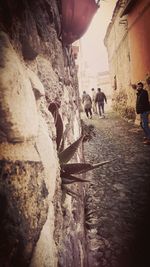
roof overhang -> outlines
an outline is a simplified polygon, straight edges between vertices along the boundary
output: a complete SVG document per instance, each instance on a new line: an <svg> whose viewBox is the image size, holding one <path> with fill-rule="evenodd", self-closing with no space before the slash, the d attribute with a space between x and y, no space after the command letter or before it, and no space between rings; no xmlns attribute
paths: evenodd
<svg viewBox="0 0 150 267"><path fill-rule="evenodd" d="M72 43L81 38L86 31L90 24L93 17L97 11L99 7L99 1L91 0L62 0L62 36L63 44L66 45L72 44Z"/></svg>

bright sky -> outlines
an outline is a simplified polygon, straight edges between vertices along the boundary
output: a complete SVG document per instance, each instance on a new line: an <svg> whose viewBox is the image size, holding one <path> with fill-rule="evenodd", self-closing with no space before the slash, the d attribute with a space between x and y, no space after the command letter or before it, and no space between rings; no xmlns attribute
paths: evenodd
<svg viewBox="0 0 150 267"><path fill-rule="evenodd" d="M93 19L91 24L88 30L85 35L81 39L83 56L85 61L87 61L88 65L90 65L90 71L91 73L100 72L107 70L108 70L108 64L107 51L105 47L103 42L106 32L106 30L108 26L112 16L113 10L115 6L116 0L101 0L100 3L100 7Z"/></svg>

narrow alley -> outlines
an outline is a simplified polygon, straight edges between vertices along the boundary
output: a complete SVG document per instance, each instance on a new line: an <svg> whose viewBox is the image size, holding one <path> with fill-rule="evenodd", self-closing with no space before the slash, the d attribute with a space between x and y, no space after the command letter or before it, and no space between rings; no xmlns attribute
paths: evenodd
<svg viewBox="0 0 150 267"><path fill-rule="evenodd" d="M149 250L150 231L149 227L150 221L150 172L149 163L150 147L143 144L143 134L142 130L132 124L127 122L119 117L114 113L109 112L104 120L97 117L91 120L84 119L85 124L94 126L95 135L90 141L85 143L84 148L85 158L86 162L95 163L107 160L115 160L108 164L92 172L91 173L91 181L86 191L86 221L88 245L89 267L146 267L150 266Z"/></svg>
<svg viewBox="0 0 150 267"><path fill-rule="evenodd" d="M150 55L149 49L150 39L150 0L4 0L0 0L0 267L150 267L150 170L149 166L150 150L150 130L148 126L150 122ZM102 119L93 114L98 108L102 109ZM141 123L145 133L147 146L143 142L144 135L142 129L136 125ZM106 117L104 118L104 106L106 106ZM103 161L110 161L101 167Z"/></svg>

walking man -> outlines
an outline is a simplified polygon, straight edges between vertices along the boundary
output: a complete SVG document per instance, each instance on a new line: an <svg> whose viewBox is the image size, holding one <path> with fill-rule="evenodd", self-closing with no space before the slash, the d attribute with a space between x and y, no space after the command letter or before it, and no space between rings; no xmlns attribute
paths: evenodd
<svg viewBox="0 0 150 267"><path fill-rule="evenodd" d="M102 89L98 88L97 91L95 99L95 103L99 104L98 105L98 108L100 117L103 117L101 116L105 117L104 112L104 102L107 103L107 99L105 95L101 90Z"/></svg>
<svg viewBox="0 0 150 267"><path fill-rule="evenodd" d="M139 82L137 85L137 95L136 106L136 110L137 114L140 114L141 121L141 125L143 129L146 136L146 140L142 143L149 145L150 145L150 129L148 123L148 115L150 112L150 105L148 96L148 92L145 90L142 82Z"/></svg>
<svg viewBox="0 0 150 267"><path fill-rule="evenodd" d="M92 93L92 109L94 114L97 114L97 109L95 101L96 95L95 89L93 88L91 89Z"/></svg>
<svg viewBox="0 0 150 267"><path fill-rule="evenodd" d="M92 110L91 112L92 105L92 101L90 95L88 94L84 91L82 97L82 104L83 102L85 112L87 117L91 119L92 117Z"/></svg>

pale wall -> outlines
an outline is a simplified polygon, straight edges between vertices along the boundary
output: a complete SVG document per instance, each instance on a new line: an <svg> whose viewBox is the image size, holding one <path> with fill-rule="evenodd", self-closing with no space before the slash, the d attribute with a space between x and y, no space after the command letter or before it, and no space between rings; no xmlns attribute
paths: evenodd
<svg viewBox="0 0 150 267"><path fill-rule="evenodd" d="M105 37L105 43L108 52L109 66L111 81L112 88L115 89L114 84L114 77L116 76L117 85L117 89L113 91L113 105L116 110L123 116L132 117L132 111L134 114L135 98L135 93L131 86L131 61L129 45L127 26L127 21L122 21L127 19L126 17L120 18L121 13L122 9L119 9L119 6L117 7L113 15L111 24L110 24Z"/></svg>

